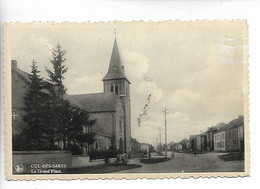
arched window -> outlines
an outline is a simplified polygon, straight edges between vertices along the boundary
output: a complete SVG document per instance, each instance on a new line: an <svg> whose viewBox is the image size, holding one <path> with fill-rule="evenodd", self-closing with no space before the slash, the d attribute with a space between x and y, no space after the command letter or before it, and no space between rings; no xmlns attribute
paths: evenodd
<svg viewBox="0 0 260 189"><path fill-rule="evenodd" d="M118 94L119 94L119 86L116 82L115 87L115 93Z"/></svg>
<svg viewBox="0 0 260 189"><path fill-rule="evenodd" d="M120 119L119 124L119 128L121 134L122 132L122 120Z"/></svg>
<svg viewBox="0 0 260 189"><path fill-rule="evenodd" d="M95 141L94 144L94 149L97 150L100 148L99 142L97 141Z"/></svg>
<svg viewBox="0 0 260 189"><path fill-rule="evenodd" d="M110 92L114 92L114 85L112 83L110 86Z"/></svg>

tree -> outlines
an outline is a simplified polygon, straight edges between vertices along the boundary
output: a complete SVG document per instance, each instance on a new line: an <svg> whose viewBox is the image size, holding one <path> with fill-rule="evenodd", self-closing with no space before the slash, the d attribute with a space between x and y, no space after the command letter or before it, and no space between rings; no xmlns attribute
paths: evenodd
<svg viewBox="0 0 260 189"><path fill-rule="evenodd" d="M95 133L91 132L90 131L91 127L96 123L96 120L90 120L89 118L90 114L85 111L79 110L80 109L71 108L71 112L70 113L71 117L70 122L68 129L68 140L69 144L71 144L69 148L72 151L76 150L72 148L85 147L86 147L86 150L89 151L89 145L94 143L94 139Z"/></svg>
<svg viewBox="0 0 260 189"><path fill-rule="evenodd" d="M26 128L21 135L20 139L23 139L23 145L19 147L25 150L39 150L47 148L49 144L48 139L48 129L46 120L48 120L46 116L45 98L47 94L43 91L44 87L44 83L42 79L39 74L38 67L33 59L31 67L31 73L29 77L30 81L28 92L24 98L24 102L25 106L24 109L26 113L23 117L24 122L28 124ZM19 138L18 141L16 139L16 143L19 143Z"/></svg>
<svg viewBox="0 0 260 189"><path fill-rule="evenodd" d="M48 87L49 93L51 97L49 101L50 103L49 117L51 124L50 134L52 143L58 139L63 141L63 149L67 149L71 150L71 144L73 141L76 146L82 146L86 144L90 144L94 142L94 134L89 132L83 132L83 127L87 127L90 128L95 122L95 120L90 120L89 115L86 111L73 107L64 97L66 93L66 89L64 85L64 75L68 70L65 64L64 64L66 60L65 55L65 51L60 48L62 47L58 44L56 49L52 52L52 58L50 61L53 66L53 71L47 68L45 68L48 74L49 78L50 85Z"/></svg>
<svg viewBox="0 0 260 189"><path fill-rule="evenodd" d="M53 58L49 61L52 63L53 68L53 72L49 69L45 67L46 70L48 74L49 78L48 80L51 84L49 87L49 91L51 95L51 120L52 142L54 142L54 138L56 137L62 139L63 143L63 149L66 148L66 135L67 130L66 128L68 121L66 116L68 111L67 109L64 109L69 107L68 103L64 98L66 91L63 80L65 79L64 76L68 69L64 63L66 60L65 55L65 51L60 48L62 47L58 44L56 48L52 53Z"/></svg>

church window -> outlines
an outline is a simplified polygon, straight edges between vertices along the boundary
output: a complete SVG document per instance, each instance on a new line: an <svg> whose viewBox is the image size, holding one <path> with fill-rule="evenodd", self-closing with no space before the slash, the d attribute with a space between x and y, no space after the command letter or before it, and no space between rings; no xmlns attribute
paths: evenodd
<svg viewBox="0 0 260 189"><path fill-rule="evenodd" d="M114 85L112 83L110 86L110 92L114 92Z"/></svg>
<svg viewBox="0 0 260 189"><path fill-rule="evenodd" d="M119 87L117 83L115 85L115 93L118 94L119 94Z"/></svg>
<svg viewBox="0 0 260 189"><path fill-rule="evenodd" d="M12 118L13 120L17 120L18 118L18 117L17 113L15 109L12 109Z"/></svg>
<svg viewBox="0 0 260 189"><path fill-rule="evenodd" d="M122 133L122 120L120 120L119 125L120 133Z"/></svg>
<svg viewBox="0 0 260 189"><path fill-rule="evenodd" d="M99 147L99 143L100 142L96 141L94 143L94 149L97 150L98 150L100 146Z"/></svg>

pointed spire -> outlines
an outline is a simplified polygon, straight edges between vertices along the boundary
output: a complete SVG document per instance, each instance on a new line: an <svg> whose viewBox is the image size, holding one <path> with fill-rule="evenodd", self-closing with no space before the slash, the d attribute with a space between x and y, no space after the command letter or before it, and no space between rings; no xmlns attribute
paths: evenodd
<svg viewBox="0 0 260 189"><path fill-rule="evenodd" d="M117 43L116 37L115 35L115 39L114 44L110 61L110 63L107 74L106 75L103 79L103 81L109 80L124 79L125 79L130 83L126 76L124 72L124 67L122 63L121 57L119 51Z"/></svg>

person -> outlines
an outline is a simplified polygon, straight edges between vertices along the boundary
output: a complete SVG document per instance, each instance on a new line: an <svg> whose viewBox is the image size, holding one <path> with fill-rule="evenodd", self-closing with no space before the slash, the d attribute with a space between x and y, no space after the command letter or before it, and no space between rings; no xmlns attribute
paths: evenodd
<svg viewBox="0 0 260 189"><path fill-rule="evenodd" d="M151 153L149 151L149 160L151 157Z"/></svg>
<svg viewBox="0 0 260 189"><path fill-rule="evenodd" d="M173 151L172 153L171 156L174 160L175 159L175 155Z"/></svg>

